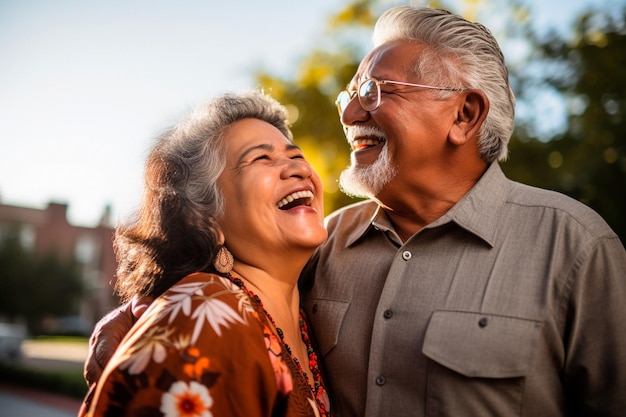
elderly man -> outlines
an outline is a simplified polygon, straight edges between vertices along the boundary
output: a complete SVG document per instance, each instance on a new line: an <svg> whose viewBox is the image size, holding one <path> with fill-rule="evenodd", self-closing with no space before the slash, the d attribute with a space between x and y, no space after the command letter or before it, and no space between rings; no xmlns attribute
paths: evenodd
<svg viewBox="0 0 626 417"><path fill-rule="evenodd" d="M374 33L375 49L364 58L347 90L338 96L338 109L352 150L351 165L340 177L344 192L371 199L343 209L326 219L330 238L317 252L302 280L306 291L304 305L316 334L329 378L336 412L340 416L617 416L626 413L626 254L618 237L593 210L565 196L513 182L504 176L497 162L505 159L514 121L514 100L502 52L488 29L444 11L406 6L389 10L378 20Z"/></svg>

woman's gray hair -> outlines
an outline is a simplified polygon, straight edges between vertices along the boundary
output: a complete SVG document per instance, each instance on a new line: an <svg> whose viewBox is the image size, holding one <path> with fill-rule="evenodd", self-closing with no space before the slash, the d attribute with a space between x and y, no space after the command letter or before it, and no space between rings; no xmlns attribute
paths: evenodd
<svg viewBox="0 0 626 417"><path fill-rule="evenodd" d="M272 98L256 90L223 94L195 108L177 124L158 138L146 161L144 177L144 193L142 202L130 223L117 228L114 242L118 263L116 290L122 299L126 300L135 295L147 295L156 297L190 272L211 271L214 257L220 247L219 220L223 214L223 197L216 183L225 168L225 151L224 142L228 128L235 122L249 118L264 121L276 127L288 140L293 141L292 134L288 126L286 109Z"/></svg>
<svg viewBox="0 0 626 417"><path fill-rule="evenodd" d="M217 218L221 217L223 210L222 196L217 186L217 181L225 166L225 159L223 142L224 134L230 125L242 119L250 118L262 120L276 127L287 138L292 141L292 134L287 124L287 113L284 107L271 97L255 90L238 93L230 93L219 96L206 103L195 108L174 127L161 137L154 151L162 157L167 157L178 169L186 171L182 182L166 184L164 192L173 191L184 194L189 203Z"/></svg>
<svg viewBox="0 0 626 417"><path fill-rule="evenodd" d="M508 153L508 143L514 128L514 117L515 97L509 83L509 76L502 51L490 31L481 24L470 22L461 17L439 9L400 6L391 9L382 14L375 26L373 37L374 47L393 40L415 40L425 43L428 48L419 58L414 67L422 82L449 87L460 87L480 89L485 93L490 103L489 113L479 133L479 152L484 161L506 160Z"/></svg>

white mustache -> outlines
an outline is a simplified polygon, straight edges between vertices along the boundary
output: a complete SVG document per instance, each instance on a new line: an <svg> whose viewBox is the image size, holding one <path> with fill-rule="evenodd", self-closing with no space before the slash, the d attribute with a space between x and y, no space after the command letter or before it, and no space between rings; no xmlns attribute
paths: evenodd
<svg viewBox="0 0 626 417"><path fill-rule="evenodd" d="M374 137L379 139L386 140L386 135L384 131L378 127L370 126L361 126L357 125L346 128L346 135L348 140L351 141L358 137Z"/></svg>

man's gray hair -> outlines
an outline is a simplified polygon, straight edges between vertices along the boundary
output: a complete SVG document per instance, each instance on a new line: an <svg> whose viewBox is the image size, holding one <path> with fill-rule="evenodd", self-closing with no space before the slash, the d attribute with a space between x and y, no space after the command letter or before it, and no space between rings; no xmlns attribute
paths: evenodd
<svg viewBox="0 0 626 417"><path fill-rule="evenodd" d="M461 87L479 89L485 93L490 103L489 113L479 133L479 152L484 161L506 160L508 153L508 143L514 128L514 117L515 97L509 83L509 76L502 51L492 33L481 24L472 22L444 10L406 6L400 6L389 10L382 14L375 25L373 40L375 47L387 42L397 40L414 40L427 44L427 50L421 54L415 65L415 70L420 77L420 82L449 87Z"/></svg>

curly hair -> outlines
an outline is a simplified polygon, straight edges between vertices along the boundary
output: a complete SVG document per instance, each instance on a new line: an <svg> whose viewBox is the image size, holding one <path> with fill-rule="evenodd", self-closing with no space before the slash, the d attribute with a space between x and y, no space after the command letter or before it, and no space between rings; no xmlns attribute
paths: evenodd
<svg viewBox="0 0 626 417"><path fill-rule="evenodd" d="M393 40L412 40L424 43L428 49L416 61L414 69L424 82L440 85L480 89L485 93L490 103L489 113L479 133L479 152L484 161L506 160L508 153L508 143L514 127L514 117L515 97L509 82L509 75L501 49L490 31L481 24L470 22L445 10L407 6L400 6L391 9L382 14L375 26L373 37L374 47Z"/></svg>
<svg viewBox="0 0 626 417"><path fill-rule="evenodd" d="M125 301L136 295L156 297L188 274L201 271L213 271L212 262L219 248L219 220L223 213L223 198L216 182L225 168L224 141L225 133L229 126L242 119L251 118L262 120L273 125L289 140L293 140L287 121L287 110L275 100L259 91L252 91L223 94L195 108L177 124L159 137L146 160L144 176L144 194L140 205L128 223L117 226L114 241L118 265L115 287L120 298Z"/></svg>

